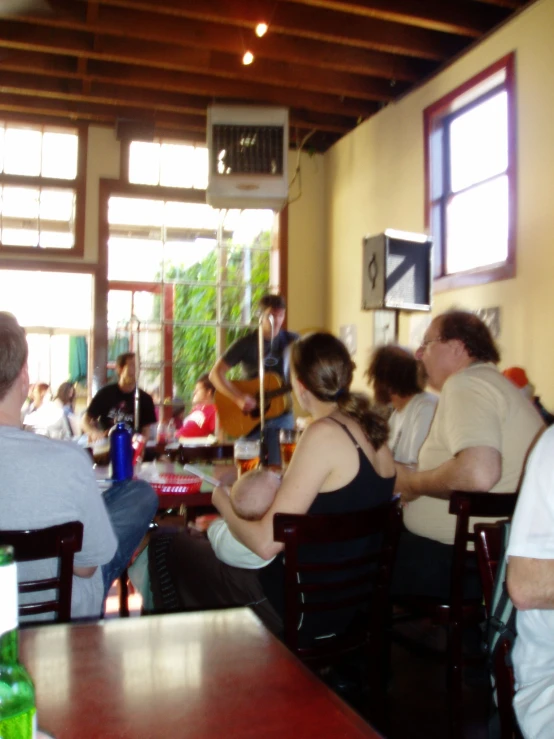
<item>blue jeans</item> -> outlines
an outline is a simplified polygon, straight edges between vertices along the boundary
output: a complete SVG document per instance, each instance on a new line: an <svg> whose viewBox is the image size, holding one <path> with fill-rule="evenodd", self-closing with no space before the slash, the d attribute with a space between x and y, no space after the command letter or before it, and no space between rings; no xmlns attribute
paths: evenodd
<svg viewBox="0 0 554 739"><path fill-rule="evenodd" d="M268 464L273 465L280 466L281 462L279 439L279 429L293 429L295 426L294 416L291 411L275 418L265 420L265 437L268 449ZM259 428L249 434L246 438L251 439L257 439L261 437Z"/></svg>
<svg viewBox="0 0 554 739"><path fill-rule="evenodd" d="M158 507L158 497L152 487L146 482L139 480L129 480L115 483L104 493L103 498L118 544L116 552L111 561L102 565L102 569L105 598L114 581L118 578L129 564L133 555L146 533Z"/></svg>

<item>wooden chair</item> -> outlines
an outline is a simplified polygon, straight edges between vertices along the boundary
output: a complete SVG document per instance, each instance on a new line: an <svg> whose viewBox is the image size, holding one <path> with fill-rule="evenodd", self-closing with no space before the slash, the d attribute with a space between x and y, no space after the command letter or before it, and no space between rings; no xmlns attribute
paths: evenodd
<svg viewBox="0 0 554 739"><path fill-rule="evenodd" d="M511 650L511 645L508 639L502 639L499 643L493 662L501 736L502 739L519 739L521 736L513 710L513 699L515 692L513 668L506 662ZM490 614L494 582L502 548L503 526L502 522L491 524L475 524L475 545L484 598L485 609L487 618Z"/></svg>
<svg viewBox="0 0 554 739"><path fill-rule="evenodd" d="M0 545L11 545L14 550L14 558L16 562L26 562L59 557L60 562L58 576L41 580L20 581L18 587L19 594L36 593L51 590L56 590L55 599L19 605L19 617L55 612L58 622L69 622L71 617L71 599L73 579L73 566L75 553L81 550L83 535L83 524L77 520L42 529L13 531L0 530Z"/></svg>
<svg viewBox="0 0 554 739"><path fill-rule="evenodd" d="M279 513L274 516L274 539L284 543L285 577L285 643L300 659L316 668L336 663L339 658L355 650L364 650L368 670L371 698L384 704L385 686L385 669L388 652L388 641L385 637L389 624L389 588L400 529L401 514L397 501L389 505L357 512L327 515L296 515ZM323 613L350 606L365 608L367 613L356 627L333 638L317 640L311 645L303 645L298 625L305 614ZM370 553L342 561L324 562L312 561L302 548L306 545L325 545L367 538L374 537L376 549ZM334 582L313 582L330 576Z"/></svg>
<svg viewBox="0 0 554 739"><path fill-rule="evenodd" d="M450 718L450 736L454 738L463 736L462 672L464 661L462 637L464 626L479 623L482 619L482 600L465 600L463 591L464 579L467 569L470 547L475 541L475 534L470 529L470 517L504 519L512 517L517 499L517 493L494 493L454 491L450 496L449 512L456 516L454 551L451 569L451 586L449 600L445 603L440 599L428 597L410 597L399 599L401 605L407 607L413 613L431 617L434 622L447 627L447 650L446 655Z"/></svg>

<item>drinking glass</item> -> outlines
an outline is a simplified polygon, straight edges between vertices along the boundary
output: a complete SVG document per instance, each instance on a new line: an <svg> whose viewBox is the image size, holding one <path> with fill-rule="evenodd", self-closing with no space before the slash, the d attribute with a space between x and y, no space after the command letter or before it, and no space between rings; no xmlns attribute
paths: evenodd
<svg viewBox="0 0 554 739"><path fill-rule="evenodd" d="M260 463L260 440L251 440L240 438L235 441L234 448L234 460L237 467L238 477L245 473L258 467Z"/></svg>
<svg viewBox="0 0 554 739"><path fill-rule="evenodd" d="M295 429L280 429L279 436L281 459L281 465L284 472L289 464L296 447L298 436L298 431Z"/></svg>

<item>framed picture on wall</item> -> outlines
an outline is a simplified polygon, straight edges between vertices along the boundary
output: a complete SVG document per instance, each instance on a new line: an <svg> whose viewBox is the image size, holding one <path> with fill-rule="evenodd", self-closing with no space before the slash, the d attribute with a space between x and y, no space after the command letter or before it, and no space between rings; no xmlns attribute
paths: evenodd
<svg viewBox="0 0 554 739"><path fill-rule="evenodd" d="M374 346L377 346L396 342L398 337L398 310L374 310L373 341Z"/></svg>

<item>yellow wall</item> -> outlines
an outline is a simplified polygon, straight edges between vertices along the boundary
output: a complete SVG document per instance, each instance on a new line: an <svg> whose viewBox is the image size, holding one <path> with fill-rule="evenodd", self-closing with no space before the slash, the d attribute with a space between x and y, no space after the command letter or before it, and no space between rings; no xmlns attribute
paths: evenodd
<svg viewBox="0 0 554 739"><path fill-rule="evenodd" d="M502 367L517 364L524 365L547 406L554 406L554 385L551 368L554 364L554 344L547 329L554 312L554 207L551 201L554 161L552 122L554 118L554 47L551 40L554 23L554 0L539 0L532 6L415 92L388 107L337 143L325 157L327 218L329 250L327 327L337 333L341 324L355 323L358 331L357 384L364 385L361 373L372 344L373 313L361 311L361 245L364 234L378 234L388 227L419 232L424 231L424 180L423 109L512 50L516 52L516 72L518 163L517 260L517 278L477 287L454 290L434 295L433 315L454 305L471 309L500 306L502 328L499 343L503 356ZM408 340L409 315L402 314L400 340Z"/></svg>
<svg viewBox="0 0 554 739"><path fill-rule="evenodd" d="M302 153L300 159L300 175L292 185L289 198L293 202L289 205L288 226L288 326L290 330L301 332L324 328L326 319L325 306L327 275L327 255L326 227L323 208L324 200L325 175L324 167L325 161L323 156ZM293 178L298 159L296 154L290 153L289 158L289 181Z"/></svg>

